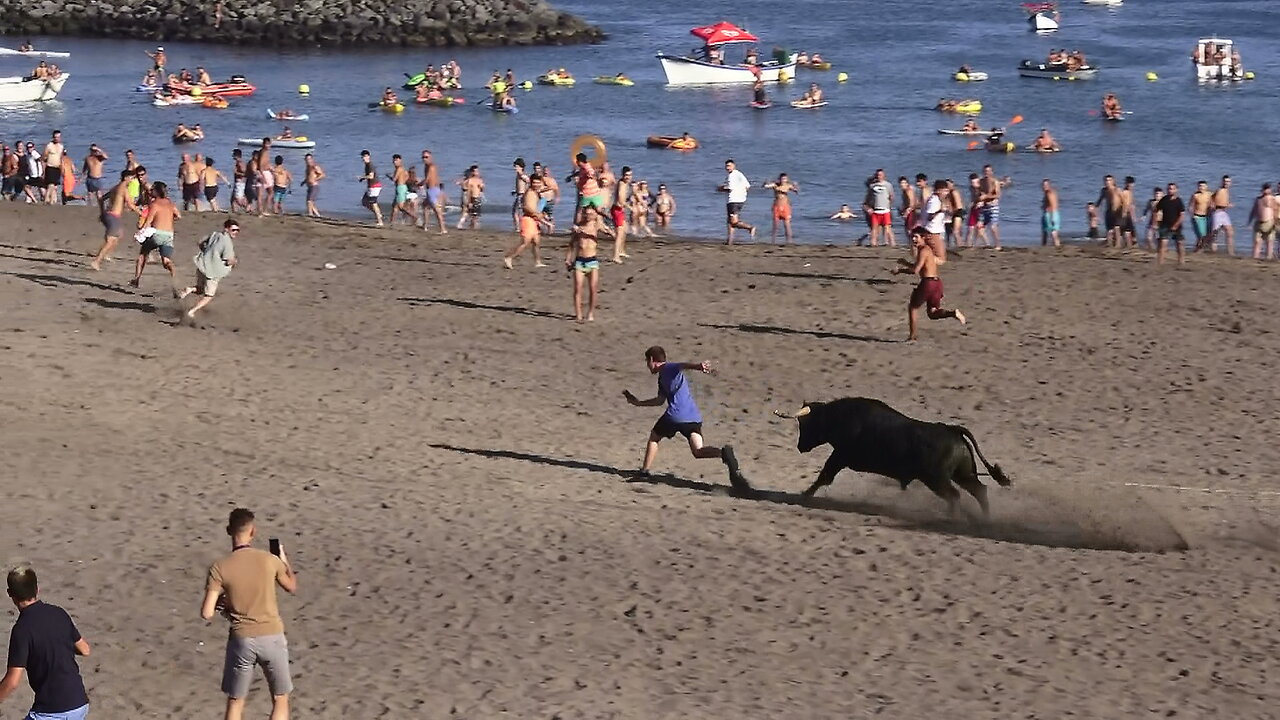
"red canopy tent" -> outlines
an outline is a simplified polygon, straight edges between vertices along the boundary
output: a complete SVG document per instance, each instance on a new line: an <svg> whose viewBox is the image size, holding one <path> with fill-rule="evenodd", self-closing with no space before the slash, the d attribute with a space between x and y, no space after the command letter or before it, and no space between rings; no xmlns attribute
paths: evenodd
<svg viewBox="0 0 1280 720"><path fill-rule="evenodd" d="M703 41L705 45L712 46L733 43L748 43L759 42L758 38L745 30L727 22L723 21L712 25L695 28L689 32Z"/></svg>

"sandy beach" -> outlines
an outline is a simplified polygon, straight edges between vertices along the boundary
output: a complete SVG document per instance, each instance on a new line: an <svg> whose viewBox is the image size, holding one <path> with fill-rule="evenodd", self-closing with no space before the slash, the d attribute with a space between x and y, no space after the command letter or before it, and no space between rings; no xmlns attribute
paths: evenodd
<svg viewBox="0 0 1280 720"><path fill-rule="evenodd" d="M887 273L904 250L632 242L629 264L604 267L598 321L575 325L559 237L537 271L526 254L509 273L499 262L511 232L431 234L289 219L244 219L239 261L199 327L179 326L180 308L158 263L131 289L133 241L99 274L85 268L101 232L91 210L0 205L0 405L9 478L0 523L5 562L34 562L45 599L68 608L95 652L81 663L96 718L219 718L224 625L198 619L206 566L228 549L223 527L231 507L253 507L264 537L282 537L300 574L300 594L280 600L293 655L296 718L997 718L1274 718L1280 642L1275 590L1280 564L1274 359L1280 348L1273 264L1195 256L1184 270L1156 267L1147 253L1086 249L953 252L943 270L947 304L963 308L971 323L923 320L920 343L904 343L911 279ZM954 519L924 487L845 472L813 501L800 499L828 452L796 453L796 424L770 412L848 395L874 396L915 417L965 424L1015 484L993 489L990 520ZM630 479L658 409L628 407L620 393L654 394L643 350L661 343L675 360L712 360L720 372L691 378L711 443L732 442L759 498L732 498L720 463L692 460L682 443L664 442L653 479ZM176 265L188 284L196 243L225 217L190 214L178 226ZM249 700L249 717L266 717L269 700L260 677ZM16 718L31 698L26 687L3 711Z"/></svg>

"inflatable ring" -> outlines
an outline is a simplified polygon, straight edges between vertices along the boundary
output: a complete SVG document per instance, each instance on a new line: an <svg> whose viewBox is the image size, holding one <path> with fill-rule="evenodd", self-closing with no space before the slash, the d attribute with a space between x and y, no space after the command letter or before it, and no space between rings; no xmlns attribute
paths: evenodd
<svg viewBox="0 0 1280 720"><path fill-rule="evenodd" d="M588 161L596 170L601 169L607 160L607 150L605 144L597 135L585 134L576 138L570 146L570 163L576 167L577 163L576 156L580 153L587 153Z"/></svg>

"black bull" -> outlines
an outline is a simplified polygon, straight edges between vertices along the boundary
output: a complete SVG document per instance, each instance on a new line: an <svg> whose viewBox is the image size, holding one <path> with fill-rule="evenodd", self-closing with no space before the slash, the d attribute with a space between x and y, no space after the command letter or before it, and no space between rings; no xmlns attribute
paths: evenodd
<svg viewBox="0 0 1280 720"><path fill-rule="evenodd" d="M956 485L973 495L986 515L989 511L986 488L979 479L975 458L981 461L990 476L1001 486L1009 486L1011 481L998 466L987 463L971 433L964 426L915 420L876 399L856 397L826 402L805 403L794 415L775 411L778 416L798 419L800 433L796 449L805 454L823 444L830 444L833 450L814 483L803 493L810 497L822 487L831 483L839 471L846 469L877 474L898 480L904 490L912 480L919 480L947 503L951 512L955 513L960 497Z"/></svg>

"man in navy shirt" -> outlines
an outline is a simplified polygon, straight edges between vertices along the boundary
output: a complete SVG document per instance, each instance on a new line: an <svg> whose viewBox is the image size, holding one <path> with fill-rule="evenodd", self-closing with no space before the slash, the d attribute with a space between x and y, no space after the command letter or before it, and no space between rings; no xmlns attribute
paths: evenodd
<svg viewBox="0 0 1280 720"><path fill-rule="evenodd" d="M7 574L7 593L19 611L19 618L13 627L9 646L7 671L0 683L0 702L17 690L25 671L36 696L27 720L84 720L88 712L88 700L75 657L90 655L90 646L81 636L72 620L62 608L39 601L37 578L33 568L21 566Z"/></svg>
<svg viewBox="0 0 1280 720"><path fill-rule="evenodd" d="M702 435L702 418L684 374L684 370L696 370L706 373L712 372L709 363L680 363L667 361L665 350L659 346L652 346L645 351L646 363L651 373L658 375L658 396L645 400L640 400L628 390L624 390L623 395L631 405L645 407L667 405L667 409L652 428L645 452L640 474L648 474L657 454L659 441L673 437L678 433L686 437L693 457L700 459L720 458L729 470L731 486L740 491L749 491L750 487L741 473L732 447L728 445L721 447L705 446Z"/></svg>

